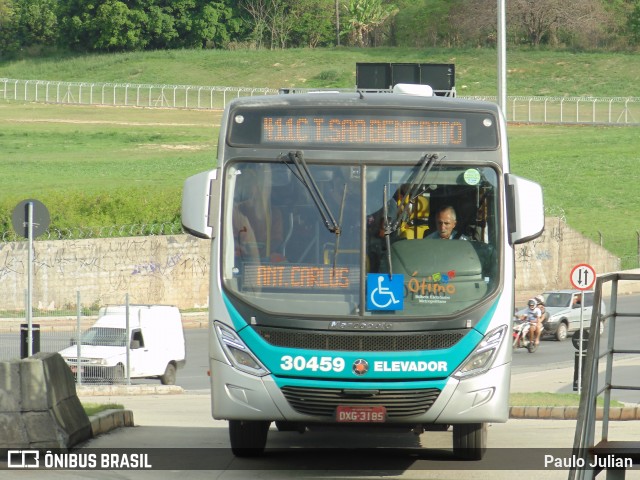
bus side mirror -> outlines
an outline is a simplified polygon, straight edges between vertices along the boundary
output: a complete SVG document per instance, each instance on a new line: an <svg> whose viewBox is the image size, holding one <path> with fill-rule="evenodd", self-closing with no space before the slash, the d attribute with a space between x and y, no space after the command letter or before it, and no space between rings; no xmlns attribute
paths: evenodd
<svg viewBox="0 0 640 480"><path fill-rule="evenodd" d="M513 245L527 242L536 238L542 234L545 222L542 189L539 184L512 174L506 174L505 178L507 194L507 210L509 234L509 243Z"/></svg>
<svg viewBox="0 0 640 480"><path fill-rule="evenodd" d="M208 239L214 238L217 232L215 228L218 220L218 212L215 208L216 203L211 201L220 196L220 180L217 174L219 170L215 169L209 171L203 172L187 178L184 184L182 198L181 219L183 227L187 232L197 237Z"/></svg>

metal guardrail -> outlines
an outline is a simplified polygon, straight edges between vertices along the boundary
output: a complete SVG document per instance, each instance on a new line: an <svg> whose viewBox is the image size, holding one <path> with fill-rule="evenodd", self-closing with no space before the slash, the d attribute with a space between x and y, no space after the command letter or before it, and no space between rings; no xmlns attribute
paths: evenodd
<svg viewBox="0 0 640 480"><path fill-rule="evenodd" d="M596 282L593 311L590 324L587 351L582 379L584 384L581 394L573 447L573 458L580 460L573 463L569 471L568 480L593 480L602 469L607 469L607 479L623 479L625 468L594 467L593 456L624 458L637 465L640 460L640 441L611 441L609 433L611 390L640 390L639 386L616 383L613 376L615 364L615 355L640 355L640 349L623 349L615 347L615 337L616 321L620 318L638 318L640 312L618 312L619 283L623 281L640 282L640 274L620 273L612 273L599 276ZM596 413L597 397L603 395L604 403L600 442L596 446ZM604 287L610 287L610 302L609 313L605 314L601 310ZM605 319L606 345L603 349L600 344L601 336L598 326L601 317ZM604 379L599 370L601 358L605 363Z"/></svg>
<svg viewBox="0 0 640 480"><path fill-rule="evenodd" d="M249 96L277 94L279 90L266 88L210 86L139 84L119 83L69 82L0 78L0 100L60 104L143 107L222 110L233 98ZM569 97L509 96L506 114L510 123L569 124L640 125L640 97L612 97L608 98L586 97ZM497 101L496 96L461 96L454 93L459 98ZM309 91L313 89L280 89L289 92ZM332 89L338 91L355 91L355 89Z"/></svg>

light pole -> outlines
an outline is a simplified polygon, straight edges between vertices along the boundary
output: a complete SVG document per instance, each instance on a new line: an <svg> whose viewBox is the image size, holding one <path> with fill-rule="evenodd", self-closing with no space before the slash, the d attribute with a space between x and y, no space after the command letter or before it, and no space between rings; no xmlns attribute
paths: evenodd
<svg viewBox="0 0 640 480"><path fill-rule="evenodd" d="M337 46L340 46L340 25L339 4L339 0L335 0L335 4L336 24L336 30Z"/></svg>
<svg viewBox="0 0 640 480"><path fill-rule="evenodd" d="M498 61L498 89L497 102L506 118L507 108L507 92L506 65L506 19L505 0L498 0L497 17L497 39Z"/></svg>

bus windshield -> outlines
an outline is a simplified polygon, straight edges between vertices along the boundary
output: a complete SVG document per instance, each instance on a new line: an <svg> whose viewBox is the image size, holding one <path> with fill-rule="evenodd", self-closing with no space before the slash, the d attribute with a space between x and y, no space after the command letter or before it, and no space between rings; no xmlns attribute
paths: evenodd
<svg viewBox="0 0 640 480"><path fill-rule="evenodd" d="M222 245L222 278L225 291L260 311L269 313L318 317L336 316L369 316L434 318L453 314L478 304L498 288L499 252L498 172L491 167L468 164L447 164L433 156L404 165L367 165L366 161L326 165L306 160L303 168L286 156L268 162L248 160L230 163L225 170ZM366 304L375 272L401 279L402 307L395 309L380 309Z"/></svg>

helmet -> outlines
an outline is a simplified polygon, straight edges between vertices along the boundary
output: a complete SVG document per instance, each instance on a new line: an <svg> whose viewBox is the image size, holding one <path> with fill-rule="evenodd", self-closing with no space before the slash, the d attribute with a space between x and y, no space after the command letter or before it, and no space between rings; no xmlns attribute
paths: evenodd
<svg viewBox="0 0 640 480"><path fill-rule="evenodd" d="M544 297L541 295L537 295L539 296L534 297L534 299L537 303L538 304L543 304L544 306Z"/></svg>
<svg viewBox="0 0 640 480"><path fill-rule="evenodd" d="M537 303L535 299L532 299L528 300L528 305L529 307L533 306L535 307Z"/></svg>

